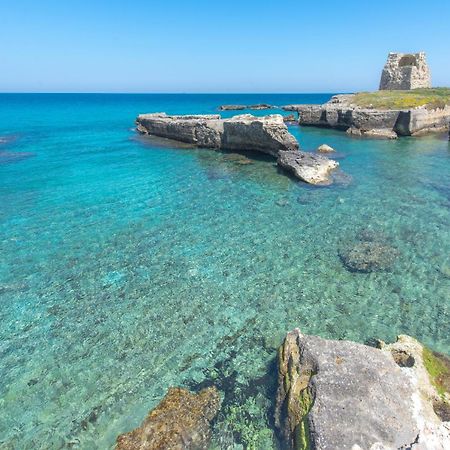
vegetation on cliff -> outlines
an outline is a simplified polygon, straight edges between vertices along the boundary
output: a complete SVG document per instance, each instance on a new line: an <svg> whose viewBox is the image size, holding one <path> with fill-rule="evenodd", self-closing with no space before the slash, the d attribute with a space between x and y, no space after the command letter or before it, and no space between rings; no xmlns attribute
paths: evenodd
<svg viewBox="0 0 450 450"><path fill-rule="evenodd" d="M356 93L352 101L353 104L362 107L382 109L406 109L425 106L429 109L443 108L447 105L450 105L450 88L425 88L403 91L398 90L388 91L380 91Z"/></svg>

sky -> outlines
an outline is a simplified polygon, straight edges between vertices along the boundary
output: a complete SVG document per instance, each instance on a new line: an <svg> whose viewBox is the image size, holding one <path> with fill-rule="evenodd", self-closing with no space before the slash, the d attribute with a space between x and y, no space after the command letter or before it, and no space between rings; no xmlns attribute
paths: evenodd
<svg viewBox="0 0 450 450"><path fill-rule="evenodd" d="M450 0L390 0L303 1L235 0L218 1L208 0L132 0L0 0L0 92L289 92L348 92L377 89L382 68L389 51L409 52L426 51L431 69L434 86L450 86Z"/></svg>

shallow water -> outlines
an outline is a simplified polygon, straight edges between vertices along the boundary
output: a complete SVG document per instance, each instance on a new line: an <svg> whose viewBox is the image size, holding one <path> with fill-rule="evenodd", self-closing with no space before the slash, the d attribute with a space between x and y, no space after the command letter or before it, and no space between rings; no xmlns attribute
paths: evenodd
<svg viewBox="0 0 450 450"><path fill-rule="evenodd" d="M271 427L271 403L276 349L286 331L298 325L304 332L364 342L374 337L389 341L401 332L411 334L438 351L450 352L450 146L444 135L394 141L359 140L336 131L290 127L306 151L326 142L339 150L341 169L353 179L328 188L315 188L296 182L278 171L272 159L249 154L252 164L240 165L219 152L186 148L179 149L137 136L133 130L134 117L140 112L211 113L222 103L321 103L330 97L324 95L0 95L0 246L0 449L59 448L105 449L112 446L118 434L137 426L172 384L196 388L214 381L225 394L224 406L215 427L215 448L268 448L277 446ZM340 257L341 251L368 235L396 249L398 257L387 271L364 273L348 271Z"/></svg>

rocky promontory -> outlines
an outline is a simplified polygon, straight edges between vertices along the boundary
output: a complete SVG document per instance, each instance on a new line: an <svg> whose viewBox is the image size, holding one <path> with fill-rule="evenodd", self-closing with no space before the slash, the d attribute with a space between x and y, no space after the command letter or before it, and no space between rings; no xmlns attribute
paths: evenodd
<svg viewBox="0 0 450 450"><path fill-rule="evenodd" d="M330 101L322 105L308 104L283 106L282 110L298 112L300 125L334 128L346 131L352 135L386 139L394 139L398 136L415 136L430 132L448 130L450 119L450 107L445 90L434 89L435 94L412 97L415 91L389 93L345 94L333 96Z"/></svg>
<svg viewBox="0 0 450 450"><path fill-rule="evenodd" d="M193 144L199 147L228 150L251 150L269 154L276 157L280 150L295 150L299 148L298 141L289 133L281 115L270 115L262 117L256 117L249 114L238 115L228 119L224 119L217 115L168 115L164 113L140 114L136 120L138 132L172 139Z"/></svg>
<svg viewBox="0 0 450 450"><path fill-rule="evenodd" d="M262 117L256 117L252 115L238 115L225 120L218 115L183 115L171 116L164 113L140 114L136 120L137 129L140 133L162 137L192 144L198 147L237 151L257 151L276 157L279 166L289 171L302 181L313 184L329 184L329 173L337 167L338 163L323 156L299 151L299 145L296 139L288 130L281 115L270 115Z"/></svg>

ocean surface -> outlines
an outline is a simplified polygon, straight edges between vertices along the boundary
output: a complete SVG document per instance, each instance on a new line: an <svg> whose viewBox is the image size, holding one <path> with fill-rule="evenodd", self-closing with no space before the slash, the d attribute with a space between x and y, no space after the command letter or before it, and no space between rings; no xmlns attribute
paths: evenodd
<svg viewBox="0 0 450 450"><path fill-rule="evenodd" d="M240 164L226 153L175 146L170 142L139 137L133 129L136 115L143 112L212 113L223 103L323 103L331 95L56 95L1 95L0 100L0 449L112 449L117 435L136 427L172 385L195 389L214 383L224 395L223 406L214 427L213 449L277 449L272 416L276 371L276 350L286 332L294 327L325 337L370 342L375 338L391 341L400 333L412 334L437 351L450 352L450 148L446 135L385 141L353 139L338 131L290 126L305 151L325 143L337 148L342 181L330 187L311 187L282 174L270 158L249 153L250 164ZM386 270L364 273L351 271L341 256L360 242L375 239L395 250L396 259Z"/></svg>

